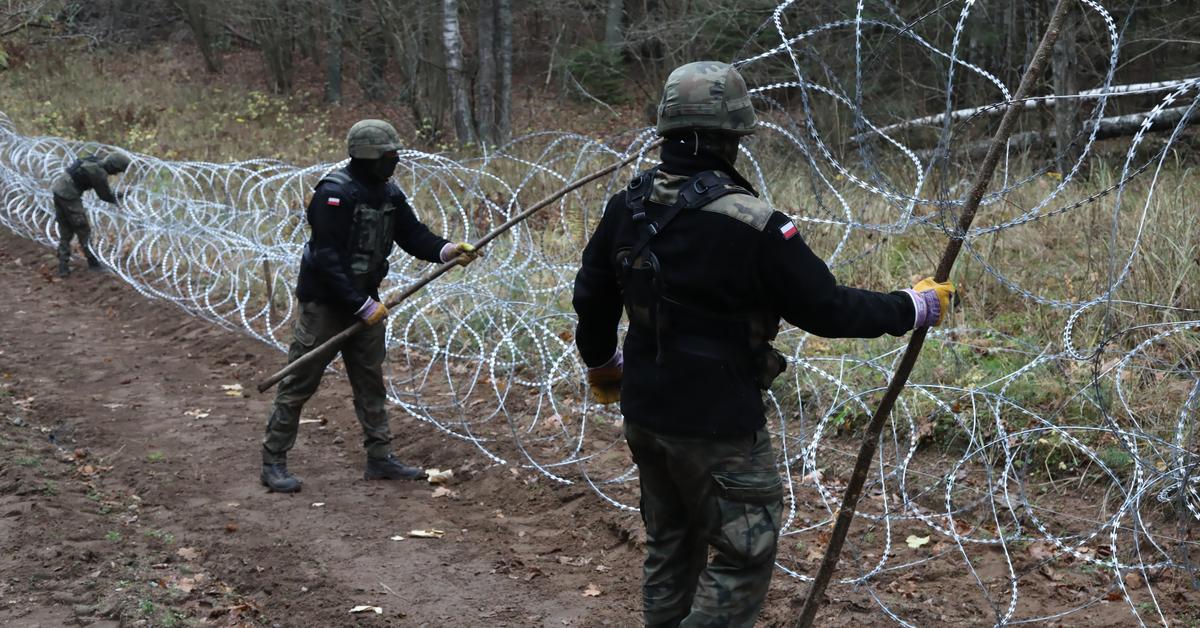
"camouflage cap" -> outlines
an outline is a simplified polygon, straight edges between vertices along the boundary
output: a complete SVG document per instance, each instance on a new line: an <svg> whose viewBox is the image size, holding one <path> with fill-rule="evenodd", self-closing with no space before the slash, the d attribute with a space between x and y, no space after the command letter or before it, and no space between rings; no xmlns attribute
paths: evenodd
<svg viewBox="0 0 1200 628"><path fill-rule="evenodd" d="M111 173L122 172L127 169L131 162L130 156L122 151L115 151L103 157L102 164L106 171Z"/></svg>
<svg viewBox="0 0 1200 628"><path fill-rule="evenodd" d="M738 135L749 135L754 133L757 120L750 100L746 83L738 71L728 64L714 61L700 61L684 65L674 70L667 79L658 111L657 131L659 135L681 130L703 130L722 131Z"/></svg>
<svg viewBox="0 0 1200 628"><path fill-rule="evenodd" d="M367 119L355 123L348 132L347 141L349 155L354 158L371 159L378 159L386 152L399 150L401 146L398 134L394 127L386 121L375 119Z"/></svg>

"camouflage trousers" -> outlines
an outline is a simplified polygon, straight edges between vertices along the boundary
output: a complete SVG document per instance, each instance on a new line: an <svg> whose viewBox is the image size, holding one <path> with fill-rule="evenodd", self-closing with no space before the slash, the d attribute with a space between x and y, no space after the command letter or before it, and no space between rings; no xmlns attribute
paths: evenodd
<svg viewBox="0 0 1200 628"><path fill-rule="evenodd" d="M91 231L87 215L81 199L68 200L55 195L54 202L57 224L59 232L59 242L57 253L60 264L69 264L71 256L71 248L70 244L73 237L77 237L88 263L94 265L98 263L90 247L90 241Z"/></svg>
<svg viewBox="0 0 1200 628"><path fill-rule="evenodd" d="M626 421L625 436L639 471L641 491L641 513L647 535L647 554L642 575L645 627L734 628L753 626L762 607L773 572L782 506L782 486L768 432L764 429L750 435L722 438L686 437L657 433Z"/></svg>
<svg viewBox="0 0 1200 628"><path fill-rule="evenodd" d="M385 391L381 366L385 357L385 325L379 324L365 329L347 339L341 346L340 350L353 393L355 412L364 432L364 445L370 458L381 458L389 455L391 438L385 406ZM328 365L337 353L331 353L290 374L280 381L262 444L263 464L286 463L287 452L293 447L298 431L301 410L317 389ZM295 322L288 358L290 363L358 321L357 317L322 303L301 303L299 319Z"/></svg>

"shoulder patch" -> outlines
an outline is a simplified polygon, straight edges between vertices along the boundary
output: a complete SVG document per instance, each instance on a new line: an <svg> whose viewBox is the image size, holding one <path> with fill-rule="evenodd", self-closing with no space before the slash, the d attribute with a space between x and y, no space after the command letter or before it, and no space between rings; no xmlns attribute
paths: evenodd
<svg viewBox="0 0 1200 628"><path fill-rule="evenodd" d="M773 209L764 201L750 194L733 193L723 196L700 208L698 210L722 214L740 221L759 231L764 230L773 213Z"/></svg>

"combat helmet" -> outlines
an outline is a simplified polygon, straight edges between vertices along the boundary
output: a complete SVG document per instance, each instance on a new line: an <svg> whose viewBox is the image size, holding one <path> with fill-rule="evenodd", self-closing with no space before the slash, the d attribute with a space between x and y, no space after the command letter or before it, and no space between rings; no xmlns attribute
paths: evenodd
<svg viewBox="0 0 1200 628"><path fill-rule="evenodd" d="M386 121L375 119L366 119L355 123L350 129L347 135L347 143L349 155L353 158L368 159L379 159L384 153L399 150L401 146L399 135L393 126Z"/></svg>
<svg viewBox="0 0 1200 628"><path fill-rule="evenodd" d="M657 132L661 137L673 131L688 130L705 130L725 132L740 136L754 134L757 119L743 77L730 64L714 61L698 61L681 66L673 71L667 79L658 111Z"/></svg>
<svg viewBox="0 0 1200 628"><path fill-rule="evenodd" d="M105 156L102 161L102 167L108 172L112 174L125 171L131 163L131 159L128 154L122 151L114 151Z"/></svg>

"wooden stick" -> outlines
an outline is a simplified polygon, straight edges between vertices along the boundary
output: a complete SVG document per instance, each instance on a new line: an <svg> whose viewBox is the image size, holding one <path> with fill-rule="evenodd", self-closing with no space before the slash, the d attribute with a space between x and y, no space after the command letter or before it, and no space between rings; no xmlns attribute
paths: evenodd
<svg viewBox="0 0 1200 628"><path fill-rule="evenodd" d="M480 249L513 227L572 191L614 172L635 160L645 153L660 146L663 140L657 140L644 150L630 155L622 160L575 181L531 206L507 221L472 244L476 249ZM304 365L333 352L349 337L367 326L365 322L359 321L331 338L320 346L303 355L257 385L257 389L261 393L269 389L286 376ZM404 289L397 297L386 303L387 308L391 310L433 281L458 265L457 258L443 263Z"/></svg>
<svg viewBox="0 0 1200 628"><path fill-rule="evenodd" d="M265 284L267 306L269 312L274 316L276 309L273 297L273 281L269 259L264 258L262 264L263 277Z"/></svg>
<svg viewBox="0 0 1200 628"><path fill-rule="evenodd" d="M825 590L834 572L872 462L884 423L910 374L926 337L927 327L915 331L881 401L869 423L839 510L829 543L818 572L810 588L796 624L797 628L810 628L821 605ZM1032 90L1046 62L1065 16L1075 0L1058 0L1048 26L1023 77L1012 102L1006 109L966 199L954 237L947 243L934 277L939 282L945 282L961 249L963 240L973 221L976 211L991 180L1007 139L1011 134L1020 110L1019 104Z"/></svg>

